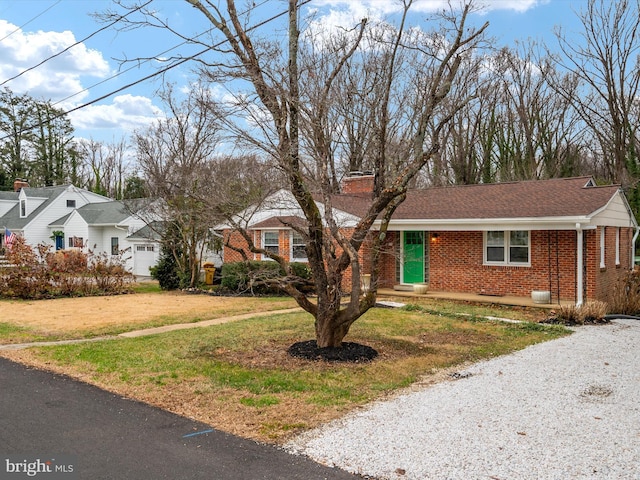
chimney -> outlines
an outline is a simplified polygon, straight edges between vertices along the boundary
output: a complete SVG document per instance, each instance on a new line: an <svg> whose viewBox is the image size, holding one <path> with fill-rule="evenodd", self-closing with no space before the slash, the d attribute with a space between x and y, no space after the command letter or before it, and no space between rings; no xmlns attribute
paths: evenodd
<svg viewBox="0 0 640 480"><path fill-rule="evenodd" d="M22 188L29 187L27 180L23 179L15 179L13 186L14 188L14 192L20 192Z"/></svg>
<svg viewBox="0 0 640 480"><path fill-rule="evenodd" d="M375 176L370 172L362 172L357 171L351 172L342 180L342 194L372 193L374 188L374 182Z"/></svg>

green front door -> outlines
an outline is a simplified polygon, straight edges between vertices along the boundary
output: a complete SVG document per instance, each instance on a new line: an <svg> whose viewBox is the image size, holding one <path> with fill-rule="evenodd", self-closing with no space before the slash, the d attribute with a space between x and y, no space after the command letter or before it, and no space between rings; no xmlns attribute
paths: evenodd
<svg viewBox="0 0 640 480"><path fill-rule="evenodd" d="M403 237L403 283L420 283L425 281L424 274L425 270L424 265L424 232L420 231L405 231Z"/></svg>

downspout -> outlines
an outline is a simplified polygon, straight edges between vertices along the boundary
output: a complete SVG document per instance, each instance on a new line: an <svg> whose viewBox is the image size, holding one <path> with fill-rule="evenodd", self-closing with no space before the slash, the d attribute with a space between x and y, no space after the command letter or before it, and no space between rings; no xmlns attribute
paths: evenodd
<svg viewBox="0 0 640 480"><path fill-rule="evenodd" d="M576 291L577 292L576 305L578 306L582 305L584 297L583 284L583 267L584 263L583 254L583 232L582 227L580 223L576 223L577 241L577 254Z"/></svg>
<svg viewBox="0 0 640 480"><path fill-rule="evenodd" d="M630 267L632 271L635 267L635 259L636 245L636 241L640 233L640 226L636 226L635 232L633 238L632 237L631 252L631 265Z"/></svg>

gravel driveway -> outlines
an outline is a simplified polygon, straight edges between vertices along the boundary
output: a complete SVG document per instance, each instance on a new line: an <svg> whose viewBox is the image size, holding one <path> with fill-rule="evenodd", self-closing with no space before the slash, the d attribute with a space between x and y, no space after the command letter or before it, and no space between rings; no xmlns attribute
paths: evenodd
<svg viewBox="0 0 640 480"><path fill-rule="evenodd" d="M374 404L354 414L296 438L286 446L288 450L349 471L382 479L490 479L494 480L531 479L640 479L640 320L616 320L607 325L579 327L571 336L529 347L519 352L476 364L453 379Z"/></svg>

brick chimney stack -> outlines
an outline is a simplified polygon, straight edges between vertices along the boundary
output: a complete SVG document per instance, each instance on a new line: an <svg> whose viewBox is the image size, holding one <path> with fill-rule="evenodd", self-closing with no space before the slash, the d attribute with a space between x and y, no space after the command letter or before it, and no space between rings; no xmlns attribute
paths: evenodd
<svg viewBox="0 0 640 480"><path fill-rule="evenodd" d="M359 172L350 172L342 181L342 194L372 193L374 188L374 182L375 176L370 172Z"/></svg>
<svg viewBox="0 0 640 480"><path fill-rule="evenodd" d="M14 192L20 192L22 188L29 187L27 180L21 179L15 179L13 186L14 188Z"/></svg>

